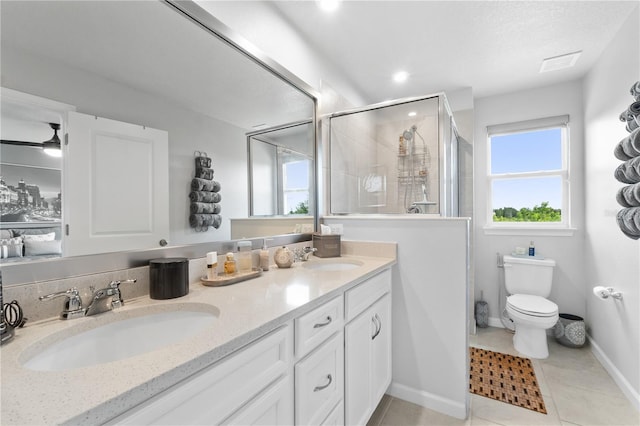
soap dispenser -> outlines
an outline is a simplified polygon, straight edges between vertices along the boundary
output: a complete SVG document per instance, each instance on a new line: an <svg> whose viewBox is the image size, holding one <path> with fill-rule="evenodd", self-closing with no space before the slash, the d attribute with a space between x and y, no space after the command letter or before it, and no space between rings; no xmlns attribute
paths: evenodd
<svg viewBox="0 0 640 426"><path fill-rule="evenodd" d="M294 261L294 256L292 252L285 246L277 249L274 255L274 260L276 264L279 268L290 268Z"/></svg>

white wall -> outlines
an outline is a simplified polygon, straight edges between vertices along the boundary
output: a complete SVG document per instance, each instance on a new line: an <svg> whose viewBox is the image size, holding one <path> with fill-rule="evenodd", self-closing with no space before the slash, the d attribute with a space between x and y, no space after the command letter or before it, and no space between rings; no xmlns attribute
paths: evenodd
<svg viewBox="0 0 640 426"><path fill-rule="evenodd" d="M398 242L398 263L393 269L392 281L393 377L388 393L397 397L458 418L466 418L469 406L468 379L467 283L468 229L468 219L448 218L428 218L424 215L323 217L324 224L342 223L344 228L344 239Z"/></svg>
<svg viewBox="0 0 640 426"><path fill-rule="evenodd" d="M614 146L628 134L618 119L619 114L626 109L633 100L629 93L630 86L640 79L640 8L637 7L583 81L586 152L586 253L584 264L586 271L584 285L587 295L587 322L594 349L619 385L640 409L640 243L624 236L617 226L615 214L621 207L616 202L615 196L617 189L624 185L614 180L613 171L621 162L613 157ZM591 295L591 289L597 285L613 286L624 294L622 301L600 300Z"/></svg>
<svg viewBox="0 0 640 426"><path fill-rule="evenodd" d="M530 240L534 240L538 254L557 260L557 265L554 272L551 300L558 304L561 313L570 313L584 317L587 293L584 284L585 279L584 238L584 168L583 103L581 81L576 81L541 88L477 99L475 103L474 170L475 186L474 195L474 280L476 301L482 290L490 308L490 325L500 326L498 303L498 286L501 281L496 264L496 253L511 253L516 246L528 246ZM573 236L507 235L486 235L483 229L487 222L487 145L486 126L514 122L563 114L570 114L571 225L576 229Z"/></svg>

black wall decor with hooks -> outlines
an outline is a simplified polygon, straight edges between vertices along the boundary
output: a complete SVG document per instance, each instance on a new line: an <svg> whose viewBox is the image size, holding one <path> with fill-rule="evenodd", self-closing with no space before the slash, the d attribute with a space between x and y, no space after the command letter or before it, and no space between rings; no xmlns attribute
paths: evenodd
<svg viewBox="0 0 640 426"><path fill-rule="evenodd" d="M634 100L626 110L619 115L620 121L626 123L625 129L630 133L618 143L614 150L615 157L624 162L616 168L614 175L617 180L628 185L620 188L616 195L617 202L623 207L617 214L618 225L623 233L630 238L637 240L640 236L640 80L631 87L630 92Z"/></svg>
<svg viewBox="0 0 640 426"><path fill-rule="evenodd" d="M190 201L190 211L189 220L190 226L198 232L205 232L211 227L218 229L221 224L222 218L220 214L221 210L220 202L221 198L220 191L221 187L220 183L214 180L214 171L212 167L212 160L208 157L206 152L195 151L195 175L191 183L191 191L189 195Z"/></svg>

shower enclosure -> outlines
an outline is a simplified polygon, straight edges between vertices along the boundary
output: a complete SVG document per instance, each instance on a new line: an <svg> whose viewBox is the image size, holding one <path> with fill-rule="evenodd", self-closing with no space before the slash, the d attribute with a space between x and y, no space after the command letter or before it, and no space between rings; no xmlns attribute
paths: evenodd
<svg viewBox="0 0 640 426"><path fill-rule="evenodd" d="M329 145L330 213L335 214L365 213L380 214L393 214L412 213L448 216L458 216L458 186L457 147L458 135L453 118L444 93L425 97L396 100L352 110L329 114Z"/></svg>

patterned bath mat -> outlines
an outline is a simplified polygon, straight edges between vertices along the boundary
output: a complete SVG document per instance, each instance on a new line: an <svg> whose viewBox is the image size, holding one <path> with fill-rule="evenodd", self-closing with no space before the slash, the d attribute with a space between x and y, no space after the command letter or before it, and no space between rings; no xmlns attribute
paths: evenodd
<svg viewBox="0 0 640 426"><path fill-rule="evenodd" d="M476 394L546 414L546 409L530 359L491 351L470 347L470 392Z"/></svg>

